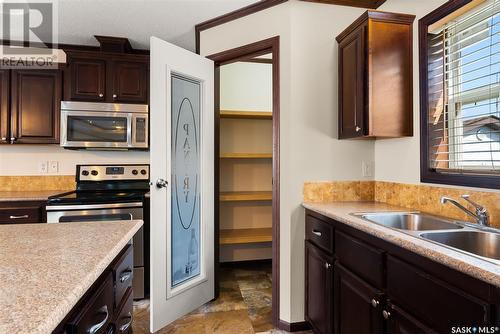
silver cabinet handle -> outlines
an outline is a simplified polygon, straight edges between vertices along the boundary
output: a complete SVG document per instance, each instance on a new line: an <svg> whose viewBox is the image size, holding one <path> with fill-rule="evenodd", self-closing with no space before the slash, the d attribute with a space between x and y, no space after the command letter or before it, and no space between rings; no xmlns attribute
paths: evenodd
<svg viewBox="0 0 500 334"><path fill-rule="evenodd" d="M12 215L8 217L11 219L24 219L29 218L29 215L24 215L16 216Z"/></svg>
<svg viewBox="0 0 500 334"><path fill-rule="evenodd" d="M321 232L316 230L312 230L312 233L316 235L317 236L321 237L322 235L322 233Z"/></svg>
<svg viewBox="0 0 500 334"><path fill-rule="evenodd" d="M98 311L99 314L103 313L105 314L105 318L100 322L91 326L87 329L87 334L94 334L96 333L105 325L109 318L109 314L108 310L107 305L103 305Z"/></svg>
<svg viewBox="0 0 500 334"><path fill-rule="evenodd" d="M356 131L357 132L358 132L362 129L358 126L357 125L355 129Z"/></svg>
<svg viewBox="0 0 500 334"><path fill-rule="evenodd" d="M133 272L129 269L126 270L121 272L120 275L119 279L121 283L125 282L126 281L131 277L132 273Z"/></svg>
<svg viewBox="0 0 500 334"><path fill-rule="evenodd" d="M114 94L111 96L115 99L118 97L116 96L118 95Z"/></svg>
<svg viewBox="0 0 500 334"><path fill-rule="evenodd" d="M156 186L158 189L165 188L168 186L168 182L165 180L161 178L156 181Z"/></svg>
<svg viewBox="0 0 500 334"><path fill-rule="evenodd" d="M328 269L331 267L331 264L327 262L325 262L325 268Z"/></svg>
<svg viewBox="0 0 500 334"><path fill-rule="evenodd" d="M384 318L385 320L386 318L386 320L390 318L391 314L391 313L385 310L383 310L382 314Z"/></svg>
<svg viewBox="0 0 500 334"><path fill-rule="evenodd" d="M371 305L375 308L379 305L379 301L375 300L377 299L372 299L371 301Z"/></svg>
<svg viewBox="0 0 500 334"><path fill-rule="evenodd" d="M126 323L124 324L119 328L121 332L125 332L130 326L132 322L132 316L131 312L128 312L127 317L127 318L131 319Z"/></svg>

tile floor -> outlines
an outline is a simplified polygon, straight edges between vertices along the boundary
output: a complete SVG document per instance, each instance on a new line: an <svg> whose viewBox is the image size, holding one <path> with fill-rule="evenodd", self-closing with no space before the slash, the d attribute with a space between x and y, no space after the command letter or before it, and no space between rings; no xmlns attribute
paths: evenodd
<svg viewBox="0 0 500 334"><path fill-rule="evenodd" d="M156 334L209 334L213 333L222 334L287 333L273 328L271 318L271 303L272 297L271 276L271 262L252 262L223 265L221 269L220 294L218 299L202 306L198 309L179 319L161 330ZM149 334L149 300L134 302L134 313L133 334Z"/></svg>

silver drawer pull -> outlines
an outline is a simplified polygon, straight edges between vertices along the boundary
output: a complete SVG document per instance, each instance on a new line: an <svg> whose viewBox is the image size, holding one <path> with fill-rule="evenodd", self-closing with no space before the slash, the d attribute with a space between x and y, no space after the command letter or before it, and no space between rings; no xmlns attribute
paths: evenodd
<svg viewBox="0 0 500 334"><path fill-rule="evenodd" d="M124 324L119 328L121 332L123 332L127 331L127 330L130 326L132 322L132 316L131 312L128 312L127 317L127 318L131 319L126 323Z"/></svg>
<svg viewBox="0 0 500 334"><path fill-rule="evenodd" d="M24 215L16 216L12 215L8 217L11 219L24 219L29 218L29 215Z"/></svg>
<svg viewBox="0 0 500 334"><path fill-rule="evenodd" d="M126 281L131 277L132 273L133 272L129 269L126 270L120 273L120 275L119 279L121 283L125 282Z"/></svg>
<svg viewBox="0 0 500 334"><path fill-rule="evenodd" d="M99 309L97 313L100 314L104 313L105 314L105 318L100 322L91 326L87 329L87 334L94 334L96 333L105 325L109 318L109 314L108 309L106 304Z"/></svg>
<svg viewBox="0 0 500 334"><path fill-rule="evenodd" d="M317 236L321 237L322 235L322 233L321 232L316 230L312 230L312 233L316 235Z"/></svg>

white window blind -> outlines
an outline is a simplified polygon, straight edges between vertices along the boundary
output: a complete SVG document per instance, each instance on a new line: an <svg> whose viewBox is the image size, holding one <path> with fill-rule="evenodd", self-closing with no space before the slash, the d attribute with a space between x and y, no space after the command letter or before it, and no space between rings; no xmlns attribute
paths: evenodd
<svg viewBox="0 0 500 334"><path fill-rule="evenodd" d="M439 36L442 41L440 45L441 53L443 80L438 81L443 84L442 113L439 118L442 125L429 128L431 150L430 163L435 169L443 172L485 174L500 174L500 0L489 0L461 16L445 24Z"/></svg>

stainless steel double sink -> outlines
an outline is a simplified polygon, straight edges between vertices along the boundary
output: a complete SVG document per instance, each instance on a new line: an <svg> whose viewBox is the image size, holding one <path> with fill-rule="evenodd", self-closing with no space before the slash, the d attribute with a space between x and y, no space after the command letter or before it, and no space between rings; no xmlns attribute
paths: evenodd
<svg viewBox="0 0 500 334"><path fill-rule="evenodd" d="M500 234L495 230L491 228L482 228L469 223L455 221L445 218L418 212L379 212L375 213L353 213L353 215L358 216L365 220L403 232L450 248L476 256L500 265Z"/></svg>

